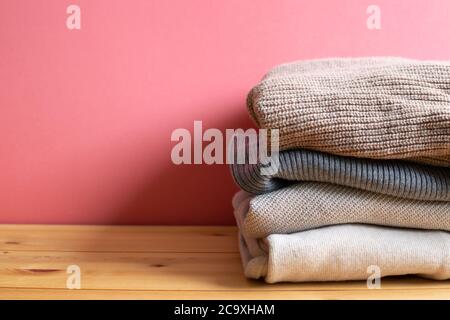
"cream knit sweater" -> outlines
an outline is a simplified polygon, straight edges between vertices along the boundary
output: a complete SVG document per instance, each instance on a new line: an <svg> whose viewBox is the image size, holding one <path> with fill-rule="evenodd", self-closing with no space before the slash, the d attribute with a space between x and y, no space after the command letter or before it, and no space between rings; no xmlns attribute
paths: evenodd
<svg viewBox="0 0 450 320"><path fill-rule="evenodd" d="M260 128L280 129L280 150L299 148L311 149L346 156L385 159L405 159L419 162L444 166L450 166L450 62L422 61L398 58L342 58L297 62L281 65L271 70L257 86L252 89L248 96L247 103L250 114Z"/></svg>

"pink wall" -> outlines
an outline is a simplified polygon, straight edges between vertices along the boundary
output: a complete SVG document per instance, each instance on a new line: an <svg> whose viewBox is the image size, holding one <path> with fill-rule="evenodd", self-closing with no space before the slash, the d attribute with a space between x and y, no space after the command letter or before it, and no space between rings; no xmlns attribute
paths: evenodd
<svg viewBox="0 0 450 320"><path fill-rule="evenodd" d="M202 120L205 127L231 128L251 126L244 105L246 93L271 66L292 60L332 56L396 55L432 59L450 59L450 0L357 0L351 1L307 0L157 0L0 0L0 223L181 224L233 224L230 199L236 189L225 166L176 166L171 164L170 151L174 144L169 140L172 130L182 127L192 129L194 120ZM381 7L382 28L379 32L366 29L366 8L370 3ZM66 29L66 8L70 3L81 6L81 31Z"/></svg>

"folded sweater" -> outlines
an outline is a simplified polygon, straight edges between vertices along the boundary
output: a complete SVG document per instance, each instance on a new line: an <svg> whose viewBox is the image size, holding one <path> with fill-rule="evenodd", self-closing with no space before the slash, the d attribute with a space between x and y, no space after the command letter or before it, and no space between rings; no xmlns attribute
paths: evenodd
<svg viewBox="0 0 450 320"><path fill-rule="evenodd" d="M408 228L442 230L450 230L450 202L428 201L409 200L331 184L311 182L307 182L287 187L267 194L255 196L250 202L248 213L246 213L242 229L249 236L259 238L275 233L291 233L331 225L353 223L370 224Z"/></svg>
<svg viewBox="0 0 450 320"><path fill-rule="evenodd" d="M260 128L280 129L280 150L306 148L346 156L383 159L402 159L443 166L450 166L450 62L422 61L399 58L377 57L375 58L339 58L297 62L280 65L269 72L258 85L253 88L248 96L247 103L250 115Z"/></svg>
<svg viewBox="0 0 450 320"><path fill-rule="evenodd" d="M450 168L414 164L406 161L378 160L345 157L301 149L280 152L278 156L278 169L273 175L261 174L262 164L231 164L231 170L235 181L245 191L256 194L262 194L276 190L298 182L310 181L331 183L398 197L419 200L450 201Z"/></svg>
<svg viewBox="0 0 450 320"><path fill-rule="evenodd" d="M381 276L401 275L412 274L438 280L450 279L450 233L442 231L431 231L408 229L401 229L355 224L348 224L326 227L290 234L273 234L261 239L252 238L242 230L240 234L240 249L246 277L255 279L264 278L268 283L285 282L359 280L366 280L370 274L369 266L377 266L381 272ZM248 208L249 197L240 191L233 200L238 227L242 225L242 217Z"/></svg>

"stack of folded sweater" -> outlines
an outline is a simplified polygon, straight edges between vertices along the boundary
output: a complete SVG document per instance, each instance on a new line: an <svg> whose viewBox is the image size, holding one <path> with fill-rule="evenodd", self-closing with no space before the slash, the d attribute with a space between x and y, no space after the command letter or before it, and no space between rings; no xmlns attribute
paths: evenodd
<svg viewBox="0 0 450 320"><path fill-rule="evenodd" d="M234 179L243 190L238 192L233 199L235 215L240 232L240 248L246 277L263 278L270 283L284 281L330 281L367 279L372 266L378 266L382 276L412 274L434 279L449 279L450 273L450 63L393 58L350 58L298 62L280 65L269 72L249 94L247 104L250 115L259 128L279 130L279 170L270 176L261 173L262 164L232 164L231 169Z"/></svg>

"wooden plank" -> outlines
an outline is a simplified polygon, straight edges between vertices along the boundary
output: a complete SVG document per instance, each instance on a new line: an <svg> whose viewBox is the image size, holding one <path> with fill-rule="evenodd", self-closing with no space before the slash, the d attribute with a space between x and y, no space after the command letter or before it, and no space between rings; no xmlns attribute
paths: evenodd
<svg viewBox="0 0 450 320"><path fill-rule="evenodd" d="M133 299L137 300L152 299L166 299L193 300L197 299L208 300L218 299L231 300L250 300L254 299L269 300L279 300L283 299L290 300L327 299L351 299L355 300L368 299L439 299L446 300L450 299L450 294L448 289L434 289L386 290L382 289L370 290L357 290L343 291L339 290L321 291L214 291L139 291L119 290L115 291L103 290L64 290L42 289L0 289L0 300L6 300L29 299L37 300L58 299Z"/></svg>
<svg viewBox="0 0 450 320"><path fill-rule="evenodd" d="M74 226L52 225L0 225L0 251L60 251L83 252L238 252L235 227L174 227L152 226Z"/></svg>
<svg viewBox="0 0 450 320"><path fill-rule="evenodd" d="M239 255L235 253L123 253L55 252L29 252L15 251L13 252L0 252L0 287L9 288L42 288L65 289L67 277L66 270L69 265L78 265L81 269L81 285L83 289L99 290L103 289L114 290L183 290L210 290L223 291L231 290L235 291L256 290L266 291L275 290L347 290L366 289L366 282L360 282L287 284L277 284L267 285L260 281L251 281L244 278ZM450 281L435 281L413 278L406 281L394 278L382 280L382 286L387 289L450 289Z"/></svg>
<svg viewBox="0 0 450 320"><path fill-rule="evenodd" d="M450 299L450 281L434 281L411 277L383 278L381 290L368 290L364 281L341 282L337 283L266 284L261 281L251 281L244 278L237 247L236 228L232 227L149 227L71 226L0 225L0 299L120 299L326 299L396 299L400 298L415 299ZM81 268L81 290L66 290L67 267L74 264Z"/></svg>

